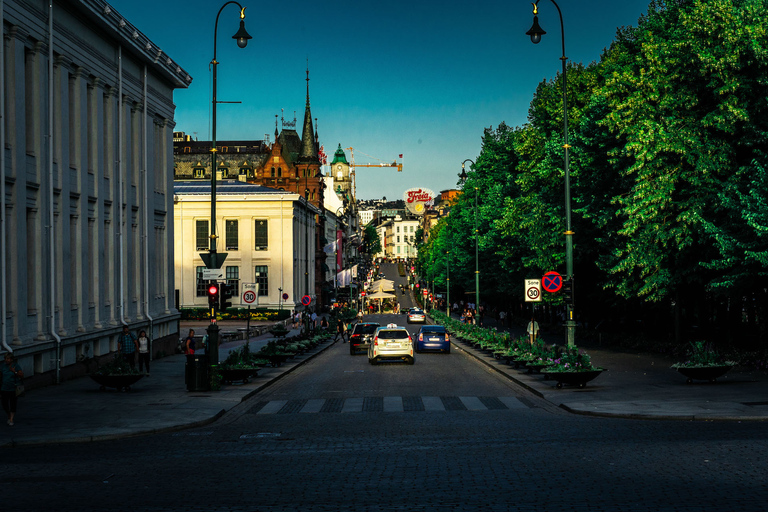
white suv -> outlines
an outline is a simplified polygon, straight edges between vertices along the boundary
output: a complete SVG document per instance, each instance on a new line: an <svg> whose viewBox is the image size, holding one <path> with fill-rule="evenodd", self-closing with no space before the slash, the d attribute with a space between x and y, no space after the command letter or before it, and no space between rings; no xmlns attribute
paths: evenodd
<svg viewBox="0 0 768 512"><path fill-rule="evenodd" d="M409 333L405 328L392 323L384 327L377 328L368 348L368 359L370 364L377 364L382 360L402 360L409 364L414 364L414 354L413 343Z"/></svg>

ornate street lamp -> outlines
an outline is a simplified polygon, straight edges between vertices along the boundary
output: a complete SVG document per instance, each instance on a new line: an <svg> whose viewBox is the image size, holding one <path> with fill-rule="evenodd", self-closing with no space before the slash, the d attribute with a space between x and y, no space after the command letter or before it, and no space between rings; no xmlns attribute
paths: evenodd
<svg viewBox="0 0 768 512"><path fill-rule="evenodd" d="M479 284L479 275L478 242L477 211L477 205L478 187L474 187L475 194L474 199L474 221L475 255L475 294L476 310L479 314L480 305ZM467 159L462 162L462 170L459 177L463 184L468 177L465 168L465 163L470 162L474 167L475 163L472 159Z"/></svg>
<svg viewBox="0 0 768 512"><path fill-rule="evenodd" d="M216 146L217 110L217 70L218 62L216 58L218 21L221 13L228 4L236 4L240 11L240 28L233 37L240 48L244 48L251 37L244 28L244 14L245 8L235 1L227 1L220 9L217 14L214 27L214 39L212 67L212 132L211 155L211 219L209 253L201 255L208 269L220 269L226 257L226 253L217 253L216 244L216 191L217 171L216 158L217 150ZM218 333L219 329L215 321L215 315L212 315L211 322L207 330L208 336L208 353L210 366L218 365Z"/></svg>
<svg viewBox="0 0 768 512"><path fill-rule="evenodd" d="M561 10L555 0L551 0L557 9L559 14L561 27L562 57L561 56L563 77L562 84L562 94L564 129L564 164L565 186L565 203L566 225L565 233L566 249L566 274L565 279L573 283L573 234L571 222L571 198L569 164L569 142L567 96L567 59L565 52L564 28ZM566 338L568 347L573 347L575 343L575 328L576 324L574 320L573 301L566 304L567 311L566 322L567 333ZM534 16L533 25L526 33L534 44L540 42L542 36L546 33L538 24L538 11L537 6L540 0L536 0L532 7Z"/></svg>

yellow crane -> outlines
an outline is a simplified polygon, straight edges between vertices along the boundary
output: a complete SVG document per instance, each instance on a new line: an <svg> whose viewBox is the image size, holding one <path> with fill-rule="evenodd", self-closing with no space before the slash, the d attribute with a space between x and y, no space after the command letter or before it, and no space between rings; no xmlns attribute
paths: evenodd
<svg viewBox="0 0 768 512"><path fill-rule="evenodd" d="M389 163L384 162L379 159L361 152L364 155L379 161L381 163L373 164L355 164L354 147L345 148L351 152L351 160L350 171L352 183L352 189L353 197L356 201L356 193L355 170L356 167L377 167L381 168L386 167L390 167L397 168L398 172L402 172L403 163L398 163L395 159L393 162ZM401 154L399 158L403 158Z"/></svg>

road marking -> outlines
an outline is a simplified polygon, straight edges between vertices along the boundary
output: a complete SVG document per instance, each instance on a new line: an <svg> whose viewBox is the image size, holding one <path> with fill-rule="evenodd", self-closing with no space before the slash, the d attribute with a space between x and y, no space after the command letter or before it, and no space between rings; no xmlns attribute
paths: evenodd
<svg viewBox="0 0 768 512"><path fill-rule="evenodd" d="M445 407L440 397L424 396L426 397L422 397L422 401L424 405L425 411L445 411Z"/></svg>
<svg viewBox="0 0 768 512"><path fill-rule="evenodd" d="M300 411L302 413L316 413L320 411L325 402L325 399L310 399Z"/></svg>
<svg viewBox="0 0 768 512"><path fill-rule="evenodd" d="M467 410L474 410L472 411L481 410L487 410L487 407L482 403L478 397L459 397L462 403L466 406Z"/></svg>
<svg viewBox="0 0 768 512"><path fill-rule="evenodd" d="M361 412L363 407L364 398L347 398L344 402L341 412L344 413L357 412Z"/></svg>
<svg viewBox="0 0 768 512"><path fill-rule="evenodd" d="M498 397L500 401L510 409L524 409L529 407L522 402L516 397Z"/></svg>
<svg viewBox="0 0 768 512"><path fill-rule="evenodd" d="M274 400L276 401L271 401L266 404L261 410L259 410L257 414L273 414L278 412L288 401L286 400Z"/></svg>
<svg viewBox="0 0 768 512"><path fill-rule="evenodd" d="M398 396L383 397L383 408L384 412L403 412L403 402L402 397Z"/></svg>

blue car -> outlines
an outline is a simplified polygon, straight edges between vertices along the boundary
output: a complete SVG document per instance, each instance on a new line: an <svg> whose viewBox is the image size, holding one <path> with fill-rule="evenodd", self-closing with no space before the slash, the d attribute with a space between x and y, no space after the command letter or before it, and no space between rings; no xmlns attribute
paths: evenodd
<svg viewBox="0 0 768 512"><path fill-rule="evenodd" d="M417 353L424 351L438 351L446 353L450 353L451 344L450 343L450 337L444 326L436 325L425 325L420 328L416 338L416 349Z"/></svg>

